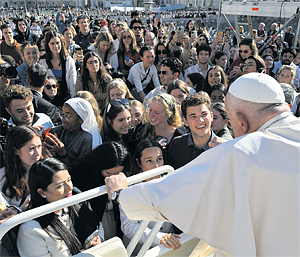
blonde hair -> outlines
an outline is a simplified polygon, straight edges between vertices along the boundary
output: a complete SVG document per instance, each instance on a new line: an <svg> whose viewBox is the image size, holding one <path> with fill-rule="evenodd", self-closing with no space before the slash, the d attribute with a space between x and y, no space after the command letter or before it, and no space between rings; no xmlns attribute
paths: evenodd
<svg viewBox="0 0 300 257"><path fill-rule="evenodd" d="M78 91L75 96L75 97L79 97L84 99L88 101L91 105L95 115L98 126L99 132L101 132L101 131L103 120L100 114L100 109L99 111L98 103L93 94L88 91Z"/></svg>
<svg viewBox="0 0 300 257"><path fill-rule="evenodd" d="M97 37L95 43L94 42L94 46L99 52L99 48L98 50L101 41L105 41L110 43L110 48L106 51L109 51L109 54L112 55L116 52L115 50L113 37L112 36L109 32L101 31Z"/></svg>
<svg viewBox="0 0 300 257"><path fill-rule="evenodd" d="M121 90L122 92L126 94L125 97L126 99L130 98L134 99L134 98L130 92L130 91L125 83L122 79L118 78L114 79L109 83L109 84L107 88L107 94L106 101L106 105L108 105L111 99L110 98L110 92L113 88L117 88Z"/></svg>
<svg viewBox="0 0 300 257"><path fill-rule="evenodd" d="M138 107L142 108L143 112L144 110L144 105L139 101L137 100L133 100L129 102L129 106L132 107Z"/></svg>
<svg viewBox="0 0 300 257"><path fill-rule="evenodd" d="M168 124L177 128L179 128L182 126L182 122L180 114L176 104L175 98L172 96L168 94L160 94L156 96L155 96L150 99L148 103L148 107L145 114L145 121L148 122L149 122L149 107L151 103L151 102L155 101L160 104L163 108L165 110L166 114L170 116L167 120ZM169 99L165 99L167 95Z"/></svg>
<svg viewBox="0 0 300 257"><path fill-rule="evenodd" d="M288 70L290 71L292 75L292 78L293 80L296 74L296 72L295 68L291 67L293 66L288 65L284 65L279 69L278 69L275 76L275 77L277 81L278 76L280 75L283 70Z"/></svg>

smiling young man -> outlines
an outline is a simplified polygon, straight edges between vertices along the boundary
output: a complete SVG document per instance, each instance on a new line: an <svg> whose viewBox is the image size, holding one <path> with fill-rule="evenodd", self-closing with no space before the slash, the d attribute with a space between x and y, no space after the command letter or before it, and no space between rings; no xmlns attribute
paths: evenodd
<svg viewBox="0 0 300 257"><path fill-rule="evenodd" d="M174 138L169 147L168 155L168 159L169 163L174 169L178 169L188 163L194 159L202 153L210 148L207 144L216 136L211 129L211 124L213 120L213 115L210 108L210 98L206 92L200 92L187 97L182 103L181 106L185 126L189 127L191 132L187 134Z"/></svg>
<svg viewBox="0 0 300 257"><path fill-rule="evenodd" d="M137 18L138 19L134 19L131 21L130 28L134 33L136 38L136 42L139 49L144 46L144 28L143 21L141 19Z"/></svg>
<svg viewBox="0 0 300 257"><path fill-rule="evenodd" d="M275 75L277 71L278 70L284 65L289 65L293 67L296 71L296 74L294 80L294 84L297 88L299 87L300 71L299 67L294 64L293 61L296 57L296 55L297 55L295 50L290 48L285 48L281 53L281 60L274 62L274 68L272 71Z"/></svg>
<svg viewBox="0 0 300 257"><path fill-rule="evenodd" d="M52 128L53 126L50 118L46 114L42 113L35 113L33 103L32 104L33 99L33 95L30 89L26 88L21 85L11 85L5 89L2 95L4 102L6 106L6 110L11 116L9 123L17 125L27 125L34 126L37 130L41 131L43 129Z"/></svg>

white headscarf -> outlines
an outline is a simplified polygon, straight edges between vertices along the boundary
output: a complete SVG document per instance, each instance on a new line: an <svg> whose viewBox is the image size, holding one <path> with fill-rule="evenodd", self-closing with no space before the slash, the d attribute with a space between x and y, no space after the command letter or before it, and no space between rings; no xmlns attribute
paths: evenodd
<svg viewBox="0 0 300 257"><path fill-rule="evenodd" d="M64 102L67 104L76 112L83 121L82 125L81 123L81 128L85 131L91 134L93 139L92 145L92 149L102 144L102 139L99 131L98 126L94 112L91 105L87 100L80 98L72 98Z"/></svg>

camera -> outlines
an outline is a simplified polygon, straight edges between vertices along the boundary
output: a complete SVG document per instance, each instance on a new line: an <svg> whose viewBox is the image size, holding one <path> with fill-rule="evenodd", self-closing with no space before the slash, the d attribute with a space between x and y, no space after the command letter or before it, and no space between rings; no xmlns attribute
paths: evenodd
<svg viewBox="0 0 300 257"><path fill-rule="evenodd" d="M16 68L12 66L7 63L3 63L1 64L0 65L0 76L4 75L7 78L16 78L17 76L17 72Z"/></svg>

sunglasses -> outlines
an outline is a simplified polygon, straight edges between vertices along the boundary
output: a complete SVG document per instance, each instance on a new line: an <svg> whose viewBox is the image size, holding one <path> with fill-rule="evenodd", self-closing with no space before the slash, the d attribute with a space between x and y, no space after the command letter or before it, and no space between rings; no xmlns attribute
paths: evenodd
<svg viewBox="0 0 300 257"><path fill-rule="evenodd" d="M112 68L106 68L106 71L109 72L113 72L115 70Z"/></svg>
<svg viewBox="0 0 300 257"><path fill-rule="evenodd" d="M130 35L125 36L127 35L125 35L121 37L123 38L121 39L132 39L132 36Z"/></svg>
<svg viewBox="0 0 300 257"><path fill-rule="evenodd" d="M89 16L85 15L81 15L76 18L78 19L87 18Z"/></svg>
<svg viewBox="0 0 300 257"><path fill-rule="evenodd" d="M163 74L161 75L166 75L172 72L162 71L158 71L158 75Z"/></svg>
<svg viewBox="0 0 300 257"><path fill-rule="evenodd" d="M93 60L95 61L89 61L86 63L90 65L94 64L98 64L100 62L97 60Z"/></svg>
<svg viewBox="0 0 300 257"><path fill-rule="evenodd" d="M112 106L116 108L120 107L121 105L125 105L124 106L129 104L128 99L126 98L118 100L111 100L108 105L107 110L107 112L108 114Z"/></svg>
<svg viewBox="0 0 300 257"><path fill-rule="evenodd" d="M160 51L162 50L158 50L157 53L159 55L163 54L167 54L167 51L165 50Z"/></svg>
<svg viewBox="0 0 300 257"><path fill-rule="evenodd" d="M136 26L132 27L134 30L142 30L143 28L143 26Z"/></svg>
<svg viewBox="0 0 300 257"><path fill-rule="evenodd" d="M44 87L48 90L52 89L50 88L57 89L58 87L58 85L56 84L50 85L48 84Z"/></svg>
<svg viewBox="0 0 300 257"><path fill-rule="evenodd" d="M242 53L248 54L246 53L250 52L247 50L241 51L243 50L239 50L240 55Z"/></svg>

